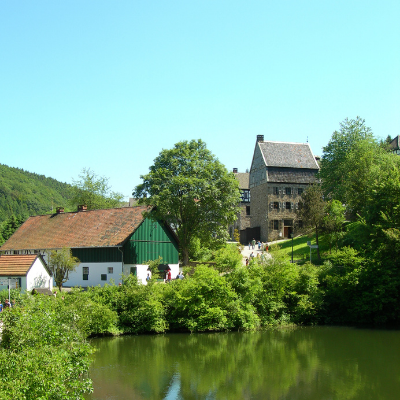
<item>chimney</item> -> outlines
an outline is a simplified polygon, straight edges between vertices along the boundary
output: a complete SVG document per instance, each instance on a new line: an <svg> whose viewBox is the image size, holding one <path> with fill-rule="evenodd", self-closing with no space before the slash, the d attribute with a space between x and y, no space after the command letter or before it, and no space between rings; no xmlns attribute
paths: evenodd
<svg viewBox="0 0 400 400"><path fill-rule="evenodd" d="M87 211L87 205L78 205L78 207L77 211L79 212L83 211Z"/></svg>
<svg viewBox="0 0 400 400"><path fill-rule="evenodd" d="M238 168L233 168L233 173L238 173Z"/></svg>
<svg viewBox="0 0 400 400"><path fill-rule="evenodd" d="M56 209L56 213L59 214L65 213L64 212L64 207L57 207Z"/></svg>
<svg viewBox="0 0 400 400"><path fill-rule="evenodd" d="M263 142L264 140L264 135L257 135L257 142Z"/></svg>

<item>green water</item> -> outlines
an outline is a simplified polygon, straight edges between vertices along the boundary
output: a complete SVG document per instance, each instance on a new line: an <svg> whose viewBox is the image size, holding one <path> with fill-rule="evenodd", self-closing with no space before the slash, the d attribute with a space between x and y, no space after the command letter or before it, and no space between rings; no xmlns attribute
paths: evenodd
<svg viewBox="0 0 400 400"><path fill-rule="evenodd" d="M98 349L90 373L94 383L94 393L86 399L118 400L133 399L175 400L203 399L212 400L216 399L237 400L245 399L280 400L361 400L400 399L400 331L359 329L332 327L306 327L308 328L283 329L252 333L176 334L153 336L127 336L116 338L97 339L92 342Z"/></svg>

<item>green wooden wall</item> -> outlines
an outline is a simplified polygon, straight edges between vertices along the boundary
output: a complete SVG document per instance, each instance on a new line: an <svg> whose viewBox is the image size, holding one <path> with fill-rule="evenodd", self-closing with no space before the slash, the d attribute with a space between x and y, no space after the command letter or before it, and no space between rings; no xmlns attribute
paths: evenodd
<svg viewBox="0 0 400 400"><path fill-rule="evenodd" d="M179 261L178 245L175 239L165 227L162 223L146 218L140 226L130 238L124 247L124 264L143 264L147 261L156 259L161 255L164 264L177 264Z"/></svg>

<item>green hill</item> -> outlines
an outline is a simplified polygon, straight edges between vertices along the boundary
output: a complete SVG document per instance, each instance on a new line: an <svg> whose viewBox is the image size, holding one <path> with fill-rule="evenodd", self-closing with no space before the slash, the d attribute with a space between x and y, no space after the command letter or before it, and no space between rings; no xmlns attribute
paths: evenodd
<svg viewBox="0 0 400 400"><path fill-rule="evenodd" d="M67 184L45 176L0 164L0 224L13 215L25 218L29 216L55 212L56 207L61 206L67 208L69 200L71 196L71 185Z"/></svg>

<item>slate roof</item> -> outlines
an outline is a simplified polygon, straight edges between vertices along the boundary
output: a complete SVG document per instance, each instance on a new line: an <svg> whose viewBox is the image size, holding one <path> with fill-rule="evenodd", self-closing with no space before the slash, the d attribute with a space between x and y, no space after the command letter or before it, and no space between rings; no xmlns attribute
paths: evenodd
<svg viewBox="0 0 400 400"><path fill-rule="evenodd" d="M10 250L57 249L64 247L75 248L100 247L114 247L122 245L127 238L139 227L143 220L143 212L151 210L151 207L143 206L73 212L37 216L31 217L23 224L16 231L3 245L0 249L1 251Z"/></svg>
<svg viewBox="0 0 400 400"><path fill-rule="evenodd" d="M400 137L399 135L397 136L392 140L390 144L390 148L393 150L397 150L400 149Z"/></svg>
<svg viewBox="0 0 400 400"><path fill-rule="evenodd" d="M238 180L240 189L249 189L249 173L234 173L235 178Z"/></svg>
<svg viewBox="0 0 400 400"><path fill-rule="evenodd" d="M300 143L282 142L264 141L258 143L260 147L266 166L277 167L312 169L318 170L319 168L308 142L304 144Z"/></svg>
<svg viewBox="0 0 400 400"><path fill-rule="evenodd" d="M26 276L29 270L35 261L39 257L36 253L32 255L0 255L0 276Z"/></svg>

